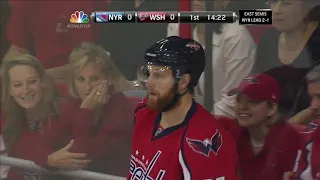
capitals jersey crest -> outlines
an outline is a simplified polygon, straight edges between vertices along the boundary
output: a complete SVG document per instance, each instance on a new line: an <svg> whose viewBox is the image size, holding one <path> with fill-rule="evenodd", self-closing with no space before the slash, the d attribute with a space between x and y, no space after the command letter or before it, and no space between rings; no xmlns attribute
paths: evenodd
<svg viewBox="0 0 320 180"><path fill-rule="evenodd" d="M214 135L210 138L212 139L199 140L187 138L186 139L190 147L196 152L204 155L208 157L209 157L211 151L212 152L213 152L216 156L218 152L222 145L222 137L219 131L217 129Z"/></svg>

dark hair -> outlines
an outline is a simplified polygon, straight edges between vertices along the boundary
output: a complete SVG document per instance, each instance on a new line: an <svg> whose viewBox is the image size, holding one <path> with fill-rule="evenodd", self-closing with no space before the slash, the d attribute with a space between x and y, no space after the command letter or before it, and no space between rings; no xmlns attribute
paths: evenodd
<svg viewBox="0 0 320 180"><path fill-rule="evenodd" d="M307 16L307 20L310 21L316 22L320 22L320 5L316 5L318 6L313 7L310 11Z"/></svg>

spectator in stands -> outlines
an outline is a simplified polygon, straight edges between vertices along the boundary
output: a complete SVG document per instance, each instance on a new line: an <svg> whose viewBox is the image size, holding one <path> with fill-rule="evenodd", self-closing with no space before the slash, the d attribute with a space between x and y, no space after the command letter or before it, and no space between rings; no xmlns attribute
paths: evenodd
<svg viewBox="0 0 320 180"><path fill-rule="evenodd" d="M104 48L108 50L113 58L116 65L125 76L130 81L136 80L137 76L137 72L143 63L142 57L144 56L146 49L144 49L158 40L166 37L166 32L167 24L163 23L157 23L152 25L144 23L107 23L102 26L102 31L103 33L100 39L100 43ZM178 11L178 0L162 1L164 0L133 0L131 1L111 1L109 9L111 11L157 11Z"/></svg>
<svg viewBox="0 0 320 180"><path fill-rule="evenodd" d="M220 121L224 127L231 132L238 144L240 174L244 180L282 180L282 177L293 169L299 145L298 138L299 140L300 135L298 131L302 128L298 125L288 124L283 119L279 119L278 108L278 104L280 96L280 89L277 81L271 77L264 74L259 74L257 75L252 75L245 78L238 87L230 91L228 95L236 95L237 102L236 105L236 116L237 122L225 117L220 117Z"/></svg>
<svg viewBox="0 0 320 180"><path fill-rule="evenodd" d="M116 91L124 91L129 90L133 88L131 82L126 80L122 73L119 70L112 59L111 60L111 56L109 52L104 50L103 48L91 43L87 42L82 42L82 43L75 48L74 48L72 52L69 56L69 63L74 65L74 62L78 62L85 57L89 58L88 63L97 59L97 64L101 66L104 68L102 72L108 76L112 75L111 76L111 78L114 82ZM71 66L73 70L75 68ZM86 63L83 64L86 65ZM86 60L81 60L84 61Z"/></svg>
<svg viewBox="0 0 320 180"><path fill-rule="evenodd" d="M298 160L297 158L298 167L296 175L298 179L304 180L311 179L320 180L320 122L319 118L313 119L314 121L312 122L308 118L304 118L299 121L306 122L311 122L308 126L303 133L304 137L302 142L302 154ZM309 94L312 99L310 108L314 111L316 111L316 114L319 115L320 105L320 66L318 66L307 74L308 90ZM311 154L310 159L308 156Z"/></svg>
<svg viewBox="0 0 320 180"><path fill-rule="evenodd" d="M10 60L17 55L26 53L34 55L39 59L42 65L47 71L48 74L56 79L65 79L70 71L68 64L68 56L72 49L82 41L95 41L98 37L98 26L90 26L90 28L68 28L71 14L77 10L81 10L88 14L99 9L106 10L107 5L107 1L39 1L35 2L27 1L21 1L9 0L9 3L12 8L12 13L7 28L7 37L11 44L11 45L4 58L4 60Z"/></svg>
<svg viewBox="0 0 320 180"><path fill-rule="evenodd" d="M319 83L320 79L320 65L314 68L307 74L306 78L308 85L308 93L312 100L310 106L304 110L300 112L289 120L289 122L297 123L306 125L310 123L315 119L319 117L320 113L320 100L318 95L320 95L318 92L320 89Z"/></svg>
<svg viewBox="0 0 320 180"><path fill-rule="evenodd" d="M293 173L288 177L284 180L296 179L299 180L310 180L308 179L316 180L320 180L320 121L318 116L320 108L320 66L317 66L308 73L306 78L308 85L308 92L312 99L310 108L308 109L315 115L310 117L304 116L299 115L299 117L295 117L297 122L305 124L309 124L303 132L302 134L303 138L301 138L301 145L300 152L296 160L296 165L294 170L295 174ZM291 177L296 176L295 178Z"/></svg>
<svg viewBox="0 0 320 180"><path fill-rule="evenodd" d="M248 30L245 26L242 26L237 22L230 24L213 24L214 28L213 36L212 63L212 71L213 77L208 78L207 79L203 73L199 81L199 88L195 93L200 95L199 91L204 91L205 85L205 81L213 81L213 92L214 114L227 116L233 118L235 117L234 111L235 101L235 97L229 96L228 97L227 92L238 85L244 77L246 77L251 71L254 63L256 46ZM214 11L231 10L238 9L232 1L222 1L214 0ZM204 34L205 24L197 24L193 31L193 38L205 46L205 39ZM179 34L179 24L169 24L168 31L168 36L177 35ZM201 0L194 0L194 10L199 11L204 11L205 1ZM199 100L203 102L203 99Z"/></svg>
<svg viewBox="0 0 320 180"><path fill-rule="evenodd" d="M85 153L91 161L87 169L91 171L121 176L126 176L130 158L131 139L131 135L133 128L133 117L134 107L130 107L130 103L122 93L117 90L122 88L122 78L120 73L113 63L108 53L102 48L93 44L87 43L83 43L73 50L69 57L69 61L72 68L72 82L70 86L71 93L76 99L73 105L81 111L74 110L76 114L81 114L85 119L80 119L74 118L73 124L68 128L72 133L74 144L70 151L73 152ZM64 168L64 164L56 160L64 154L57 152L50 155L48 159L48 163L50 167L60 168ZM80 112L86 110L84 114ZM75 114L69 114L72 116Z"/></svg>
<svg viewBox="0 0 320 180"><path fill-rule="evenodd" d="M48 151L41 142L49 140L43 139L45 134L56 131L60 123L66 121L63 114L70 113L66 106L68 103L59 98L58 91L55 87L50 77L46 76L45 72L40 63L36 58L27 54L23 54L9 61L4 62L3 66L2 83L2 111L0 116L1 128L1 133L3 136L7 151L9 156L17 158L31 160L44 167L47 159L47 155L53 150ZM31 179L44 177L43 173L35 172L31 172L25 169L20 170L16 168L11 167L7 179L10 180L18 180ZM72 154L72 156L79 157L85 156L82 154ZM84 165L88 162L84 161Z"/></svg>
<svg viewBox="0 0 320 180"><path fill-rule="evenodd" d="M292 117L292 116L308 107L310 101L307 95L304 77L309 70L311 68L320 62L320 29L319 25L320 17L320 8L319 1L281 1L277 0L275 1L271 1L270 5L273 11L273 25L276 29L271 29L265 33L261 40L257 50L257 60L253 71L256 73L265 72L276 79L279 83L281 87L281 92L282 96L279 103L279 109L284 116Z"/></svg>

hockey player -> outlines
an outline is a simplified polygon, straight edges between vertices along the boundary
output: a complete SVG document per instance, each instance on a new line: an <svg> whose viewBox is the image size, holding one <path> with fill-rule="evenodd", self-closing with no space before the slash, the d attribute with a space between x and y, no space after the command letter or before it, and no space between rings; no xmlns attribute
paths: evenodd
<svg viewBox="0 0 320 180"><path fill-rule="evenodd" d="M141 70L144 72L146 85L148 92L148 97L138 104L135 114L135 125L129 174L127 179L134 180L142 179L145 180L176 180L180 179L189 180L237 180L237 170L238 158L236 146L234 141L227 131L223 129L209 112L193 100L192 91L205 67L205 55L203 47L197 42L192 39L184 39L175 36L171 36L157 42L146 51L145 58L146 63Z"/></svg>

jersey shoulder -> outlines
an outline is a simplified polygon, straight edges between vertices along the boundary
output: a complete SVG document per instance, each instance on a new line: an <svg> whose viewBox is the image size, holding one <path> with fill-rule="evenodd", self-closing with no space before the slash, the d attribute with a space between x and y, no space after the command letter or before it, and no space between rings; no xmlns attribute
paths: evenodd
<svg viewBox="0 0 320 180"><path fill-rule="evenodd" d="M154 111L148 108L147 105L147 100L146 98L142 100L137 104L137 105L134 112L134 124L136 124L144 119L148 119L152 118L151 116L154 116L152 115L157 114L157 111ZM150 114L150 118L148 118L148 117Z"/></svg>
<svg viewBox="0 0 320 180"><path fill-rule="evenodd" d="M300 134L305 130L306 126L304 125L299 124L295 123L288 123L289 125L290 126L297 132Z"/></svg>
<svg viewBox="0 0 320 180"><path fill-rule="evenodd" d="M320 120L316 119L318 120L315 120L310 123L306 126L305 127L302 132L301 134L303 138L303 139L305 142L310 141L310 140L313 136L316 131L320 131Z"/></svg>
<svg viewBox="0 0 320 180"><path fill-rule="evenodd" d="M219 115L214 115L214 119L227 130L230 131L235 130L233 129L238 129L238 127L239 127L236 119L232 119L228 117Z"/></svg>
<svg viewBox="0 0 320 180"><path fill-rule="evenodd" d="M224 125L218 121L221 120L226 120L226 124L232 124L231 121L231 120L226 117L222 117L218 116L218 117L213 115L203 107L202 106L198 104L197 110L190 122L194 128L201 128L203 132L208 131L214 131L217 129L225 131L226 128L223 127L229 125Z"/></svg>
<svg viewBox="0 0 320 180"><path fill-rule="evenodd" d="M315 120L313 121L306 126L305 127L302 132L302 134L310 134L314 132L315 131L320 128L320 120Z"/></svg>
<svg viewBox="0 0 320 180"><path fill-rule="evenodd" d="M224 116L215 115L214 118L224 129L230 133L235 141L237 141L238 140L243 129L238 124L236 119L232 119L228 117Z"/></svg>

